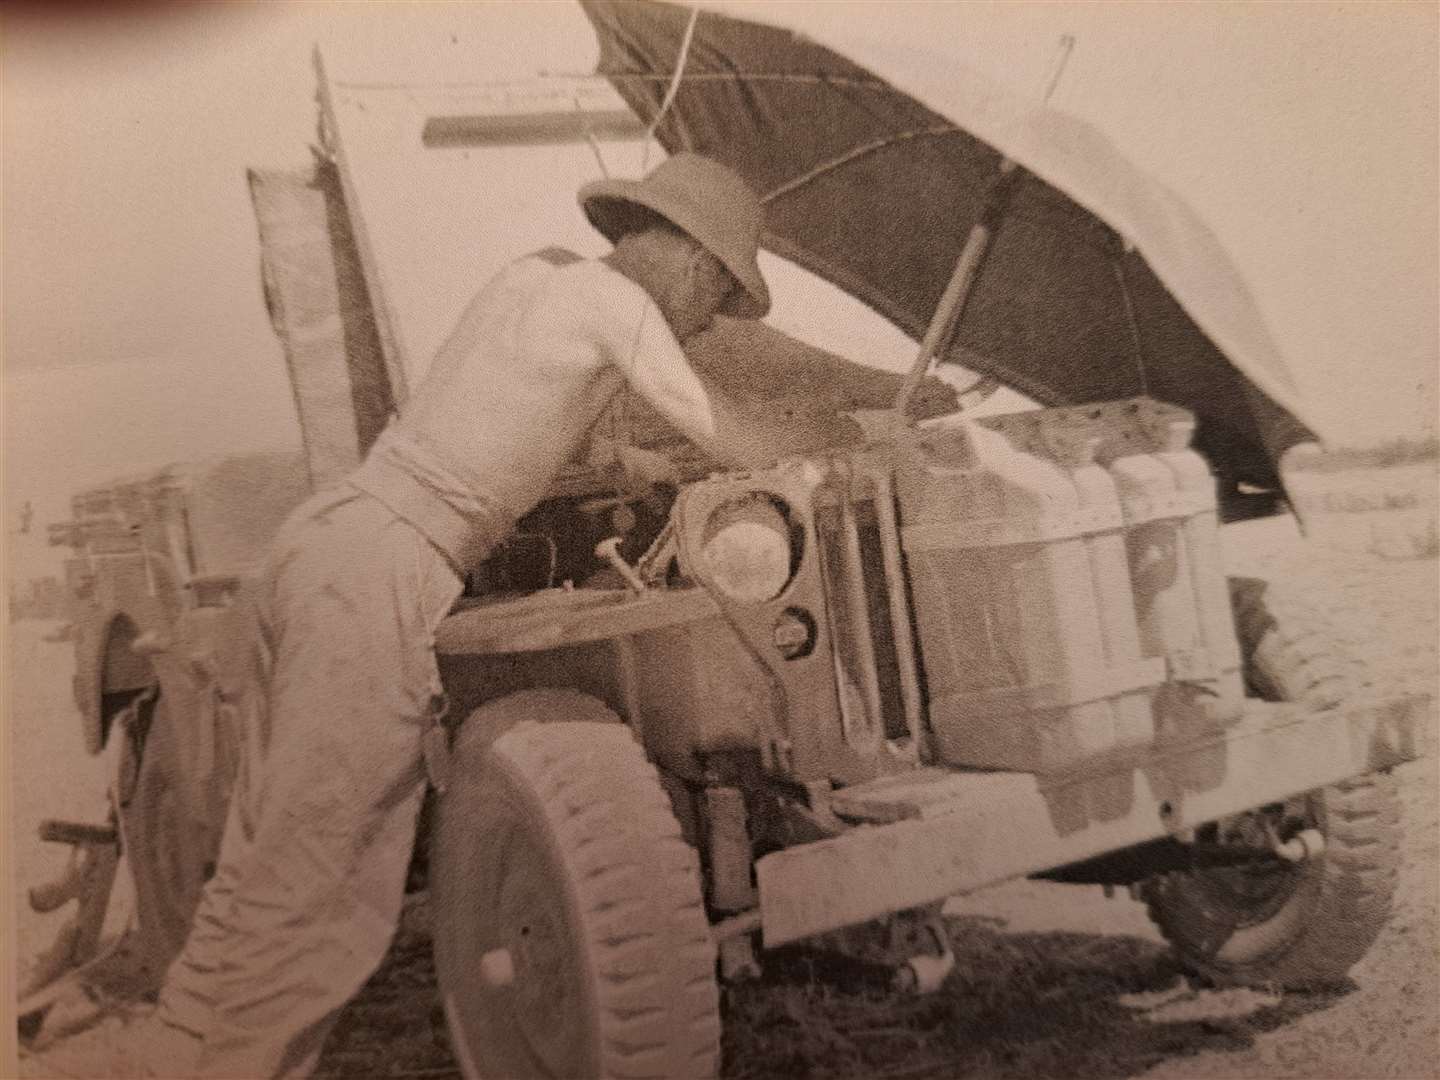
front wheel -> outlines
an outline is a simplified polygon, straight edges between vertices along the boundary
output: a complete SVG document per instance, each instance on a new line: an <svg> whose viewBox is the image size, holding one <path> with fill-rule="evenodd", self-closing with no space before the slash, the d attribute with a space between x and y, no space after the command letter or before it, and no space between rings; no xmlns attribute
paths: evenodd
<svg viewBox="0 0 1440 1080"><path fill-rule="evenodd" d="M702 901L697 858L683 839L655 770L628 729L619 723L527 722L553 718L533 714L554 696L518 694L486 708L503 714L498 738L492 725L466 723L457 741L452 782L438 805L432 871L436 965L455 1054L467 1078L704 1078L718 1072L719 1022L714 950Z"/></svg>
<svg viewBox="0 0 1440 1080"><path fill-rule="evenodd" d="M1187 966L1217 985L1259 985L1307 989L1338 985L1373 943L1389 916L1399 862L1400 810L1393 776L1366 775L1205 827L1201 839L1263 846L1274 835L1285 841L1310 828L1324 836L1325 852L1295 864L1273 863L1168 874L1145 883L1142 894L1151 918ZM1292 598L1277 596L1266 582L1235 578L1231 588L1247 683L1264 700L1298 702L1314 710L1339 707L1355 691L1354 670L1320 616Z"/></svg>
<svg viewBox="0 0 1440 1080"><path fill-rule="evenodd" d="M1361 777L1208 827L1220 840L1264 844L1267 826L1284 839L1313 828L1326 838L1324 853L1295 864L1279 863L1168 874L1145 884L1144 896L1150 915L1185 964L1213 984L1315 989L1342 984L1352 966L1369 950L1389 916L1398 859L1398 810L1392 777Z"/></svg>

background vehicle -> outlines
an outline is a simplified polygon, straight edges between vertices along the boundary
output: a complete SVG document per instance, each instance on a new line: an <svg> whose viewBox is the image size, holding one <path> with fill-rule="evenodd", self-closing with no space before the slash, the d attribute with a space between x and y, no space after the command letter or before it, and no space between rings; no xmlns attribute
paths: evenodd
<svg viewBox="0 0 1440 1080"><path fill-rule="evenodd" d="M863 447L832 449L846 407L882 407L899 395L899 378L863 377L777 333L730 325L709 343L717 370L824 371L804 420L804 453L766 469L720 474L623 402L592 447L475 581L437 641L457 726L429 853L442 990L462 1065L473 1075L700 1075L714 1069L719 1025L715 979L752 971L755 950L810 939L894 965L903 984L934 986L951 962L933 907L946 896L1024 874L1137 886L1185 958L1215 979L1310 985L1341 979L1385 919L1396 821L1383 768L1415 756L1417 702L1355 700L1326 639L1256 583L1224 580L1216 544L1240 481L1227 472L1224 500L1190 442L1196 419L1185 409L1141 396L989 419L915 423L901 404ZM75 546L74 584L88 595L77 688L92 749L124 738L112 824L48 830L90 852L77 877L40 893L42 904L98 895L122 848L141 895L140 926L127 946L154 976L175 951L209 866L247 716L256 706L246 627L246 566L289 505L354 462L416 377L425 339L406 327L387 254L412 223L367 212L406 184L438 190L454 155L420 173L356 133L419 113L421 144L482 145L498 126L587 148L598 127L633 133L639 127L603 84L581 82L595 102L559 112L544 101L575 94L547 83L521 115L452 96L431 116L424 95L392 96L321 77L328 158L306 174L253 176L272 314L285 341L306 438L304 459L254 458L164 474L82 495L58 538ZM632 490L617 444L675 458L674 491ZM51 975L83 961L96 944L86 910L55 954ZM1253 442L1227 457L1275 473ZM945 352L943 303L929 349ZM61 984L52 982L27 999L33 1013ZM756 407L796 408L779 395Z"/></svg>

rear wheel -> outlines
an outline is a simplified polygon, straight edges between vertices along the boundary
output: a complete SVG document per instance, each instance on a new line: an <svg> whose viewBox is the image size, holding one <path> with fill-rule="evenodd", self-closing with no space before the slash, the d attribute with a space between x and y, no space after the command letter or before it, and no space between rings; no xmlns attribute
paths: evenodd
<svg viewBox="0 0 1440 1080"><path fill-rule="evenodd" d="M103 871L86 878L75 916L61 931L55 944L41 957L28 984L21 993L22 1034L35 1038L43 1027L47 1040L96 1022L113 1005L143 998L157 991L169 965L182 946L215 857L216 834L191 812L184 793L185 730L157 687L140 692L113 717L110 740L116 742L115 771L109 791L111 843L86 851L86 860L106 860ZM133 912L118 911L112 887L120 855L134 884ZM121 916L129 917L129 925L102 950L102 934L121 930L114 925Z"/></svg>
<svg viewBox="0 0 1440 1080"><path fill-rule="evenodd" d="M432 871L436 964L455 1053L466 1077L700 1078L717 1074L719 1025L714 949L702 901L697 859L683 839L657 775L628 729L619 723L527 722L556 698L521 694L486 707L492 723L468 723L458 738L452 784L439 802Z"/></svg>
<svg viewBox="0 0 1440 1080"><path fill-rule="evenodd" d="M198 822L188 808L184 772L186 732L162 692L147 704L142 704L116 732L123 740L114 796L118 811L124 856L135 887L139 977L153 990L184 943L205 883L213 872L218 838L212 824Z"/></svg>
<svg viewBox="0 0 1440 1080"><path fill-rule="evenodd" d="M1325 837L1324 852L1294 864L1280 862L1168 874L1145 883L1142 891L1150 916L1184 963L1215 984L1315 988L1338 984L1372 944L1388 918L1398 870L1400 831L1399 804L1392 776L1377 774L1360 777L1208 826L1200 839L1263 846L1273 836L1285 841L1311 828ZM1250 578L1231 580L1237 628L1250 689L1265 700L1299 702L1313 709L1337 708L1357 690L1356 670L1316 612Z"/></svg>

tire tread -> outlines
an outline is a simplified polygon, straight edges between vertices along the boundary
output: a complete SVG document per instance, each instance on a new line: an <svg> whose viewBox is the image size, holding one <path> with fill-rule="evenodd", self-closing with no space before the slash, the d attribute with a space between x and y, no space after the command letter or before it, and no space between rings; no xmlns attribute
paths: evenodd
<svg viewBox="0 0 1440 1080"><path fill-rule="evenodd" d="M535 782L563 850L574 858L579 905L599 999L602 1075L615 1080L660 1080L673 1076L702 1077L718 1073L720 1024L714 948L700 896L701 882L697 856L682 838L657 773L628 728L619 724L521 723L497 739L493 749ZM646 855L643 864L634 859L638 851Z"/></svg>

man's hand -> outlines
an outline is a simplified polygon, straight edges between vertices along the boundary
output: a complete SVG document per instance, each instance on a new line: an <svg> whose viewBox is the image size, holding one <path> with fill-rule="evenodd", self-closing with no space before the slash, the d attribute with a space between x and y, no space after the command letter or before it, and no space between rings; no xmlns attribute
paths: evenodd
<svg viewBox="0 0 1440 1080"><path fill-rule="evenodd" d="M953 385L939 376L933 374L926 377L909 402L907 414L912 420L927 419L956 412L960 409L959 393Z"/></svg>

